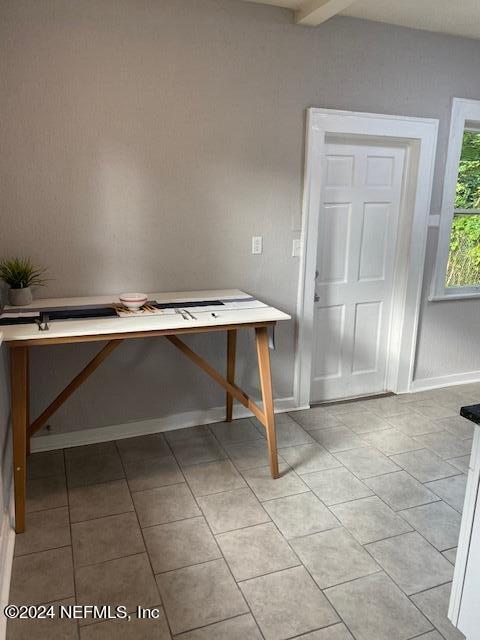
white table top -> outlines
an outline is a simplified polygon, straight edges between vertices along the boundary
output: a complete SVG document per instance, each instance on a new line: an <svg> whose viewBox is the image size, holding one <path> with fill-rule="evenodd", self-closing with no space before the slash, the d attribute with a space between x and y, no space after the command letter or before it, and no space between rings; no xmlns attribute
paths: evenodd
<svg viewBox="0 0 480 640"><path fill-rule="evenodd" d="M159 315L146 314L141 316L96 318L49 321L49 331L39 331L36 324L5 325L1 327L4 342L24 340L50 339L80 336L87 336L168 330L173 329L190 329L194 331L198 328L268 322L273 322L291 319L289 315L252 298L249 294L239 290L211 290L191 292L149 293L148 300L163 303L183 301L208 300L222 300L225 304L221 306L187 307L196 318L187 320L173 310L168 309ZM94 305L106 305L118 302L118 296L105 296L45 299L36 300L27 308L31 310L56 307ZM20 307L6 307L6 309L18 311L27 310Z"/></svg>

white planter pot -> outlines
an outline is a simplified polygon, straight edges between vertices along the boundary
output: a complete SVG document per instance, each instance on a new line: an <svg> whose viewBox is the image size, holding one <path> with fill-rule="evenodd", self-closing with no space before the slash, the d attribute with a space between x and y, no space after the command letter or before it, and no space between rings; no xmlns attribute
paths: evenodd
<svg viewBox="0 0 480 640"><path fill-rule="evenodd" d="M8 294L9 304L13 306L23 306L27 305L31 303L33 299L32 292L29 286L23 288L15 289L11 288L8 290Z"/></svg>

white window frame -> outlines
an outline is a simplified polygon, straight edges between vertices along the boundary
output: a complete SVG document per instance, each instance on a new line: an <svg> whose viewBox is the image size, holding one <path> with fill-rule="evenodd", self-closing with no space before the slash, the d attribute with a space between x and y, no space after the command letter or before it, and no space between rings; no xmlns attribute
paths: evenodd
<svg viewBox="0 0 480 640"><path fill-rule="evenodd" d="M447 157L445 169L444 184L440 218L438 245L435 267L429 301L453 299L453 300L480 297L480 286L450 287L445 287L445 280L449 254L449 248L453 219L455 214L463 213L471 215L480 214L480 210L475 209L465 210L454 208L457 180L463 140L463 134L465 130L475 131L480 129L480 100L473 100L454 97L453 101Z"/></svg>

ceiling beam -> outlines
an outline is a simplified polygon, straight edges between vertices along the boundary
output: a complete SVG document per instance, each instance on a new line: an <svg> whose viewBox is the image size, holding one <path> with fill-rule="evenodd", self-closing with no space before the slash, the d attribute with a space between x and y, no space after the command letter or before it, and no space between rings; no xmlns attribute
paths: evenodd
<svg viewBox="0 0 480 640"><path fill-rule="evenodd" d="M306 0L295 13L295 23L305 25L316 26L328 20L332 17L345 9L357 0Z"/></svg>

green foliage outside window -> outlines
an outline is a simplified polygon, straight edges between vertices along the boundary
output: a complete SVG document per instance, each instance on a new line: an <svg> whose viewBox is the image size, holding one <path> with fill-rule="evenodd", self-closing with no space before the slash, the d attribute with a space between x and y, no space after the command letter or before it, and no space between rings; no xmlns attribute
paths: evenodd
<svg viewBox="0 0 480 640"><path fill-rule="evenodd" d="M449 258L446 277L446 287L480 285L480 215L455 215L452 224ZM480 209L480 133L465 131L463 137L463 142L456 191L455 209Z"/></svg>

